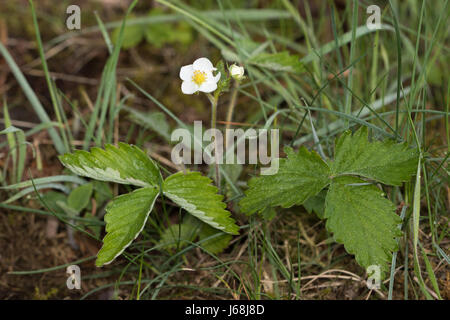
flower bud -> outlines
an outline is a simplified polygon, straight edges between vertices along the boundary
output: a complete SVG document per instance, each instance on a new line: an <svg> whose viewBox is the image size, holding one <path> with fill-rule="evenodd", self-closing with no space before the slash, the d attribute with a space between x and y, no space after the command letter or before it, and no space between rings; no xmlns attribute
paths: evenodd
<svg viewBox="0 0 450 320"><path fill-rule="evenodd" d="M230 73L233 78L238 81L242 80L244 77L244 67L239 66L235 64L234 64L229 67L229 69Z"/></svg>

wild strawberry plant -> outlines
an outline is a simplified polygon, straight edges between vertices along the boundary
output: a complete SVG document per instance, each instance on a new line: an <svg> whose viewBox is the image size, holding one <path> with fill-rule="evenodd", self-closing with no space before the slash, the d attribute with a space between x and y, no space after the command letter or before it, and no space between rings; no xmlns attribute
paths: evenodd
<svg viewBox="0 0 450 320"><path fill-rule="evenodd" d="M251 178L245 198L240 201L241 209L248 214L263 213L267 208L279 206L286 208L303 204L326 188L324 216L321 218L326 219L326 228L334 234L334 239L339 243L343 243L347 251L355 256L358 263L365 268L378 264L382 273L386 272L393 252L397 250L396 238L402 234L397 225L402 222L395 211L396 207L374 183L380 183L393 186L398 186L407 181L416 173L419 153L405 144L398 144L391 140L369 142L368 137L368 129L363 127L352 135L350 131L345 132L336 140L334 160L324 160L315 152L302 147L296 153L290 148L285 149L287 159L280 159L279 171L274 175Z"/></svg>
<svg viewBox="0 0 450 320"><path fill-rule="evenodd" d="M211 180L197 172L179 172L171 175L164 179L156 163L137 147L120 142L118 146L106 145L104 149L94 147L89 152L80 150L60 156L60 161L73 172L79 175L99 180L131 185L140 187L129 193L121 195L115 198L107 205L105 219L107 233L103 240L103 245L97 256L96 265L101 266L110 263L123 252L142 231L158 197L163 196L168 198L200 221L199 238L206 238L219 230L222 234L218 237L226 240L230 238L226 234L238 234L238 227L230 216L230 212L225 209L226 205L222 200L223 196L217 193L217 188L211 184Z"/></svg>

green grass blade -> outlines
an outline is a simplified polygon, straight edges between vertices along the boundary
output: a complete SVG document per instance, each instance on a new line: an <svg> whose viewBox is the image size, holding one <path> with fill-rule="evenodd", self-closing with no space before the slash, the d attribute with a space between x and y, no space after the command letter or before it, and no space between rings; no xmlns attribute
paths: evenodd
<svg viewBox="0 0 450 320"><path fill-rule="evenodd" d="M23 74L6 48L0 42L0 51L11 70L16 79L30 103L42 123L52 123L48 115L34 92L28 83L26 79ZM58 153L62 155L65 151L65 147L61 138L55 129L51 127L48 131Z"/></svg>

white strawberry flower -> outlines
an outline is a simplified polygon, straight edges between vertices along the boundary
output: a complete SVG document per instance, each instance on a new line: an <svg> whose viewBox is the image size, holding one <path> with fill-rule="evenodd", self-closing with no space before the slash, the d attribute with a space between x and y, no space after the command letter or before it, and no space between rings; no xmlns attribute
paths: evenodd
<svg viewBox="0 0 450 320"><path fill-rule="evenodd" d="M215 77L212 72L218 70L213 65L209 59L205 58L199 58L192 63L194 64L183 66L180 70L180 78L183 80L181 88L184 94L192 94L198 91L209 93L215 91L217 88L217 83L220 79L221 75L219 71Z"/></svg>

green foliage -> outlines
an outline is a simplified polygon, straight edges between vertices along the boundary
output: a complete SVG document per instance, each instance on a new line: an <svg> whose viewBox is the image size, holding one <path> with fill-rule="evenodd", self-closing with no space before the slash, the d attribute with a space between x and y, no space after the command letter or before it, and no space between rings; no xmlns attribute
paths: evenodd
<svg viewBox="0 0 450 320"><path fill-rule="evenodd" d="M231 235L215 229L198 219L190 215L186 215L181 224L174 224L165 229L161 237L160 244L169 249L179 249L193 242L197 237L200 241L200 246L205 250L211 253L216 254L223 251L228 245L232 238Z"/></svg>
<svg viewBox="0 0 450 320"><path fill-rule="evenodd" d="M144 32L146 41L156 47L159 48L166 44L170 44L179 43L183 45L186 45L192 42L193 38L192 28L188 24L181 22L174 26L167 24L150 24L146 26Z"/></svg>
<svg viewBox="0 0 450 320"><path fill-rule="evenodd" d="M98 255L96 263L99 266L109 263L122 253L141 232L157 198L161 190L164 195L191 214L210 226L230 234L238 234L238 227L230 216L230 212L225 210L226 204L222 202L223 195L217 194L217 188L211 184L211 180L197 172L177 173L170 176L164 181L156 164L139 148L120 142L118 148L107 144L104 149L92 148L90 152L77 150L73 153L61 155L60 160L64 165L75 173L99 180L128 184L143 187L132 192L116 197L107 205L105 218L107 234L103 240L103 246ZM81 198L92 194L92 184L90 187L84 186L75 189L72 202L78 205L84 205ZM216 248L223 247L223 237L221 237ZM215 250L212 243L208 241L209 246Z"/></svg>
<svg viewBox="0 0 450 320"><path fill-rule="evenodd" d="M47 191L42 197L42 199L50 210L53 212L57 212L61 211L60 206L59 208L58 202L64 202L66 201L66 197L63 193L54 191Z"/></svg>
<svg viewBox="0 0 450 320"><path fill-rule="evenodd" d="M137 237L144 227L148 217L153 208L153 206L160 191L153 187L147 187L138 189L130 193L119 196L113 199L106 208L107 214L105 215L106 229L107 234L103 240L103 245L97 256L96 265L99 266L110 263L127 248L136 237Z"/></svg>
<svg viewBox="0 0 450 320"><path fill-rule="evenodd" d="M192 42L193 36L192 28L185 22L182 21L175 24L162 23L154 24L130 24L125 26L124 33L124 38L122 46L123 49L128 49L136 46L144 40L148 43L157 48L160 48L165 45L179 43L182 45L186 45ZM120 28L116 28L113 32L112 37L112 41L116 44L120 32ZM150 11L149 16L157 16L163 13L162 9L156 8Z"/></svg>
<svg viewBox="0 0 450 320"><path fill-rule="evenodd" d="M198 172L187 172L189 173L178 172L168 177L164 182L163 189L165 195L178 205L205 223L210 225L215 228L231 234L238 234L238 228L231 217L229 212L225 210L226 204L222 202L223 196L217 193L217 188L211 184L212 180L202 175Z"/></svg>
<svg viewBox="0 0 450 320"><path fill-rule="evenodd" d="M3 112L4 116L4 120L5 130L0 131L0 135L6 134L7 140L9 147L9 151L8 153L11 157L12 164L11 179L12 183L18 183L21 181L23 173L25 167L26 155L26 145L25 134L22 130L17 128L13 126L10 118L8 109L5 98ZM0 181L3 181L2 176L0 172Z"/></svg>
<svg viewBox="0 0 450 320"><path fill-rule="evenodd" d="M344 174L361 176L390 185L401 185L402 182L408 181L417 169L418 153L416 149L411 149L405 144L397 144L393 140L375 141L371 143L367 143L368 139L368 132L367 127L363 127L353 135L348 131L343 134L336 142L335 158L331 165L331 169L334 176Z"/></svg>
<svg viewBox="0 0 450 320"><path fill-rule="evenodd" d="M100 181L93 181L94 195L97 207L101 207L105 202L110 200L113 196L113 194L110 188L109 187L108 183Z"/></svg>
<svg viewBox="0 0 450 320"><path fill-rule="evenodd" d="M93 186L91 182L86 184L82 185L72 190L68 197L67 202L68 205L72 208L79 212L85 208L86 208L89 203L93 190Z"/></svg>
<svg viewBox="0 0 450 320"><path fill-rule="evenodd" d="M166 228L161 236L161 240L159 242L160 245L164 246L164 248L170 249L181 248L194 241L198 234L198 232L201 228L202 222L195 218L190 215L186 215L181 224L173 224Z"/></svg>
<svg viewBox="0 0 450 320"><path fill-rule="evenodd" d="M215 92L216 95L220 95L220 94L228 91L229 90L231 78L228 72L226 71L224 63L221 59L216 65L215 67L217 68L217 72L220 72L221 76L221 77L217 84L217 88Z"/></svg>
<svg viewBox="0 0 450 320"><path fill-rule="evenodd" d="M300 57L296 55L292 55L286 51L276 53L261 53L251 58L248 63L261 67L274 71L281 71L295 73L300 73L304 71L303 65L300 61Z"/></svg>
<svg viewBox="0 0 450 320"><path fill-rule="evenodd" d="M124 49L128 49L136 46L143 40L145 31L142 26L137 24L133 25L126 25L123 32L123 39L122 48ZM117 44L120 32L120 28L116 28L113 32L112 36L112 40L114 44Z"/></svg>
<svg viewBox="0 0 450 320"><path fill-rule="evenodd" d="M231 241L232 237L231 235L217 230L204 223L199 234L199 239L204 240L201 244L202 248L211 253L216 254L221 252L228 246L230 241Z"/></svg>
<svg viewBox="0 0 450 320"><path fill-rule="evenodd" d="M107 201L111 199L113 195L107 184L99 181L94 181L77 187L71 191L68 197L61 193L51 191L46 193L43 198L46 203L53 212L57 212L62 210L69 216L81 216L85 222L73 221L73 223L78 225L79 228L88 229L93 232L96 237L100 237L101 231L101 223L98 216L95 215L95 212L89 212L92 208L90 201L92 197L92 195L96 202L97 210Z"/></svg>
<svg viewBox="0 0 450 320"><path fill-rule="evenodd" d="M144 187L149 186L158 186L161 179L160 173L156 164L141 150L137 147L123 143L119 143L119 147L107 144L104 149L95 147L89 152L82 150L78 150L73 153L69 153L59 156L60 161L69 169L76 174L98 180L127 184Z"/></svg>
<svg viewBox="0 0 450 320"><path fill-rule="evenodd" d="M371 265L380 265L382 273L388 271L387 267L391 260L391 252L396 251L397 247L395 237L401 236L401 232L397 227L401 220L399 216L395 214L395 207L393 203L384 197L383 191L373 185L358 185L365 182L357 177L344 176L333 179L326 198L325 210L326 226L329 231L333 232L335 240L339 243L343 243L347 252L354 254L357 261L360 265L366 268Z"/></svg>
<svg viewBox="0 0 450 320"><path fill-rule="evenodd" d="M256 178L252 178L249 182L249 188L246 192L246 197L241 200L240 204L242 211L248 214L252 214L258 212L262 213L267 207L280 206L288 208L294 205L302 204L305 200L321 191L329 182L330 170L327 164L320 157L315 151L310 152L302 146L297 154L290 148L284 148L287 155L287 159L280 159L279 170L276 174L263 176Z"/></svg>
<svg viewBox="0 0 450 320"><path fill-rule="evenodd" d="M248 214L257 212L264 213L266 209L275 206L289 207L302 204L310 212L314 211L319 217L327 219L327 227L334 235L336 241L343 244L348 252L355 255L358 263L365 268L379 264L384 275L393 251L397 250L395 237L401 234L397 227L400 221L395 212L395 207L376 186L354 176L358 176L392 185L398 185L403 181L408 181L415 172L418 160L418 152L410 149L404 144L398 144L390 140L369 142L367 130L364 126L354 134L346 132L337 140L334 161L325 162L314 152L309 152L303 147L296 153L289 148L286 149L287 159L280 159L279 171L275 175L252 178L249 182L249 188L246 192L246 197L240 201L241 209ZM328 192L324 188L330 184ZM325 198L325 207L322 206Z"/></svg>
<svg viewBox="0 0 450 320"><path fill-rule="evenodd" d="M318 194L307 199L303 204L304 207L308 213L310 213L314 212L320 219L324 219L325 206L325 202L327 191L325 190L320 191Z"/></svg>
<svg viewBox="0 0 450 320"><path fill-rule="evenodd" d="M267 208L263 210L260 214L260 215L264 220L269 221L270 221L275 218L276 214L276 210L272 207L267 207Z"/></svg>
<svg viewBox="0 0 450 320"><path fill-rule="evenodd" d="M72 223L83 229L90 229L98 237L100 236L101 228L101 223L98 217L89 212L90 208L90 201L93 193L97 194L95 183L102 184L99 182L95 181L92 183L86 183L73 189L68 196L60 192L49 191L42 195L41 199L45 203L47 208L53 213L57 214L63 212L68 216L73 217L80 216L85 220L81 221L72 221ZM101 206L102 202L97 200L97 206ZM81 212L85 210L85 214L83 216ZM98 199L95 195L94 199Z"/></svg>
<svg viewBox="0 0 450 320"><path fill-rule="evenodd" d="M222 179L221 182L221 189L226 198L231 198L236 195L236 191L233 189L232 184L235 185L238 183L238 180L243 171L243 164L221 164L221 170L223 170L228 177L228 180ZM215 175L215 170L214 166L210 166L210 168L208 176L213 179ZM236 202L230 202L229 205L231 205L234 211L240 210Z"/></svg>
<svg viewBox="0 0 450 320"><path fill-rule="evenodd" d="M170 127L168 122L164 113L160 112L150 112L146 113L140 112L130 108L131 109L127 109L130 113L130 120L142 126L143 127L154 131L164 138L166 141L170 141Z"/></svg>

